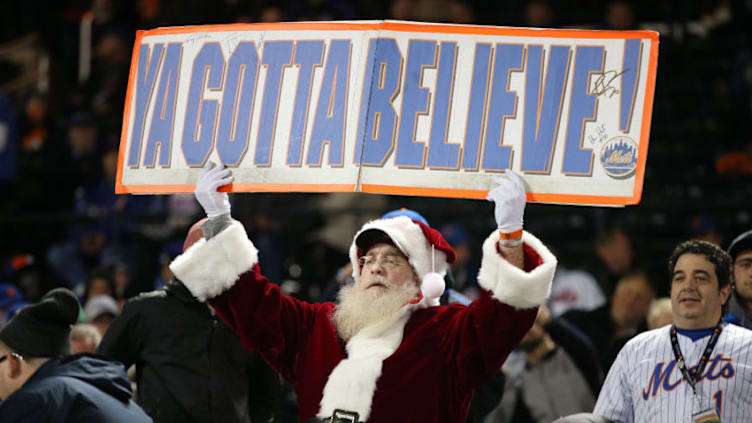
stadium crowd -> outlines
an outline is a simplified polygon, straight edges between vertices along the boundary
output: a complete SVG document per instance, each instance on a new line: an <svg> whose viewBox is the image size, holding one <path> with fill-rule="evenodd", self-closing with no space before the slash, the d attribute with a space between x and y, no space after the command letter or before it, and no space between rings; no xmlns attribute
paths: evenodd
<svg viewBox="0 0 752 423"><path fill-rule="evenodd" d="M249 386L241 396L248 407L221 421L297 421L297 404L293 391L252 354L245 352L219 318L173 282L169 264L185 250L189 228L205 214L192 195L115 195L114 188L124 103L135 31L159 26L316 20L390 19L555 28L652 29L661 32L657 90L642 204L619 209L528 204L530 226L560 259L550 296L531 329L500 370L499 379L478 390L468 422L542 422L566 414L592 410L608 370L627 341L642 332L672 323L666 261L674 245L686 239L706 240L727 249L739 235L731 255L752 268L747 242L752 243L750 201L752 186L752 39L746 26L751 16L749 2L659 2L510 0L505 2L446 0L394 0L388 3L362 0L143 0L136 2L110 0L43 2L31 0L0 5L0 199L0 328L22 308L38 302L57 287L70 288L81 304L70 338L72 353L104 354L129 366L134 398L155 421L212 420L178 401L167 406L157 400L159 393L147 381L159 375L161 355L139 356L137 344L166 335L144 329L157 320L171 331L179 327L158 314L170 309L193 324L179 336L233 345L234 351L216 359L240 363ZM266 277L285 293L309 302L331 300L340 286L348 285L350 236L365 222L401 206L420 212L457 252L444 303L473 301L483 289L476 280L481 258L480 242L493 224L487 202L357 194L284 194L238 194L231 196L233 217L241 222L261 254L258 262ZM752 293L741 290L732 295L729 322L751 328ZM202 385L201 379L172 374L174 384ZM207 381L214 388L239 375L223 368L224 379ZM555 399L548 410L539 410L541 394ZM171 296L179 300L173 306L159 303ZM660 162L676 163L672 171ZM215 407L233 407L217 401Z"/></svg>

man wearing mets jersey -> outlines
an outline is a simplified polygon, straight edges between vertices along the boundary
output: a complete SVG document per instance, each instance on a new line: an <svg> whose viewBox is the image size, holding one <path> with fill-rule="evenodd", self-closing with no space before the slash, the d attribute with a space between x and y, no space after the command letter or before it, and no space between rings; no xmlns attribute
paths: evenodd
<svg viewBox="0 0 752 423"><path fill-rule="evenodd" d="M595 416L614 422L752 422L752 331L722 322L732 286L731 259L719 246L703 241L688 241L677 246L669 260L671 298L675 323L639 335L628 342L619 354L605 381L594 410Z"/></svg>

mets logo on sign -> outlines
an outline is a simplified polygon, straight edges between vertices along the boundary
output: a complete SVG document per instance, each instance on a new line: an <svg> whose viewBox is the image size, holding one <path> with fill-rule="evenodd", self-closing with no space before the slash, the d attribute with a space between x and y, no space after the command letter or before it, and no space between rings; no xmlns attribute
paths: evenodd
<svg viewBox="0 0 752 423"><path fill-rule="evenodd" d="M630 138L625 136L617 136L608 140L602 147L599 157L603 168L607 175L616 179L624 179L633 175L637 166L637 156L638 150L636 142Z"/></svg>

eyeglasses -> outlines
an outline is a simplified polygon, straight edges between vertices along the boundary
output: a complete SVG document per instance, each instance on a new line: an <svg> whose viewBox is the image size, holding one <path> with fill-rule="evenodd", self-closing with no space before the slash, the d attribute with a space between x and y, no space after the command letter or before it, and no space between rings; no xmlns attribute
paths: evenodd
<svg viewBox="0 0 752 423"><path fill-rule="evenodd" d="M11 356L12 356L20 360L23 360L24 358L23 356L15 352L11 352ZM1 363L7 359L7 355L2 355L0 358L0 363Z"/></svg>
<svg viewBox="0 0 752 423"><path fill-rule="evenodd" d="M358 261L361 267L371 266L376 264L378 262L379 265L385 268L391 269L400 266L407 265L407 262L399 259L393 256L384 256L378 257L372 256L363 256L358 259Z"/></svg>

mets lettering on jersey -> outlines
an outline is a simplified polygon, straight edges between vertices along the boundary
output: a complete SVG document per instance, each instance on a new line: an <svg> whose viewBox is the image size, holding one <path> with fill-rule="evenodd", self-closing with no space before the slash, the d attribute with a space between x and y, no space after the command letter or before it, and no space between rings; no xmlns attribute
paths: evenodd
<svg viewBox="0 0 752 423"><path fill-rule="evenodd" d="M661 390L668 392L673 391L680 383L684 382L684 378L676 365L676 361L672 361L664 366L665 362L657 363L648 384L642 391L642 397L646 401L655 396ZM732 358L727 358L721 353L709 360L706 370L698 379L698 381L705 379L713 381L721 377L728 379L732 378L735 373L734 366L732 362ZM693 375L696 366L688 368Z"/></svg>
<svg viewBox="0 0 752 423"><path fill-rule="evenodd" d="M134 48L123 124L116 189L118 193L158 193L191 192L200 169L208 159L231 166L235 180L229 191L355 191L484 199L495 174L511 168L522 173L528 186L528 201L586 204L635 205L640 199L646 158L658 51L658 33L647 31L546 30L379 21L350 22L253 24L163 28L138 33Z"/></svg>
<svg viewBox="0 0 752 423"><path fill-rule="evenodd" d="M732 325L726 325L723 330L704 371L697 381L697 397L693 393L691 387L684 379L676 363L669 336L670 325L641 334L628 342L619 354L609 372L595 407L594 413L614 422L691 422L693 414L706 409L714 410L724 422L752 422L752 331ZM695 340L679 334L678 341L687 363L693 365L698 362L710 336Z"/></svg>

